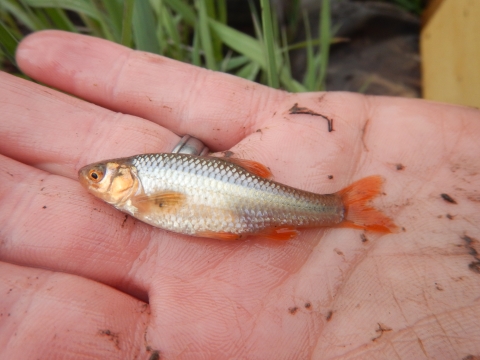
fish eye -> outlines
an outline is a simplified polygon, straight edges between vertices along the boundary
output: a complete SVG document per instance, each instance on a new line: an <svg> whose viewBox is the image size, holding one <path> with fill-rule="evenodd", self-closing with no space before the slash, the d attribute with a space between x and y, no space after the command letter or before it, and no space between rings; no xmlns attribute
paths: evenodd
<svg viewBox="0 0 480 360"><path fill-rule="evenodd" d="M104 177L104 173L103 170L97 168L93 168L95 169L91 169L88 173L88 176L91 181L96 183L100 182L103 178Z"/></svg>

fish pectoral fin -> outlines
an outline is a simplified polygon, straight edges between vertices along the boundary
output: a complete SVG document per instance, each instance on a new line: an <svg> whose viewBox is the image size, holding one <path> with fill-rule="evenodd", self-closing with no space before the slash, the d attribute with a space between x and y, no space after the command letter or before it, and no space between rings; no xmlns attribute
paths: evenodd
<svg viewBox="0 0 480 360"><path fill-rule="evenodd" d="M258 162L251 160L242 159L236 158L224 158L222 159L226 161L234 164L239 166L243 168L249 172L260 177L268 179L272 177L272 174L269 168L262 164Z"/></svg>
<svg viewBox="0 0 480 360"><path fill-rule="evenodd" d="M149 195L144 194L135 196L132 200L132 205L136 207L141 211L150 211L166 209L181 205L185 201L186 197L184 194L177 192L170 192L167 191L163 192L154 193Z"/></svg>
<svg viewBox="0 0 480 360"><path fill-rule="evenodd" d="M204 231L195 234L195 236L209 238L225 241L232 241L240 239L243 235L225 232Z"/></svg>
<svg viewBox="0 0 480 360"><path fill-rule="evenodd" d="M282 241L289 240L295 237L300 233L295 227L291 226L278 226L280 227L267 228L257 233L253 234L253 236L258 236L267 238L273 240L278 240Z"/></svg>

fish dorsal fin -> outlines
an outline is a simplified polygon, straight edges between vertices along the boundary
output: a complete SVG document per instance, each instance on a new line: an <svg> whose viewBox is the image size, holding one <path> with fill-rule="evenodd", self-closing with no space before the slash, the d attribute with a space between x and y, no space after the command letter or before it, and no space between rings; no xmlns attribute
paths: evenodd
<svg viewBox="0 0 480 360"><path fill-rule="evenodd" d="M181 205L184 203L186 196L182 193L170 191L163 191L147 195L148 194L143 194L133 197L132 201L132 205L136 207L140 212L155 212L167 210Z"/></svg>
<svg viewBox="0 0 480 360"><path fill-rule="evenodd" d="M272 177L272 174L269 168L262 164L258 162L251 160L241 159L237 158L233 158L222 158L222 160L232 163L243 168L249 172L260 177L268 179Z"/></svg>

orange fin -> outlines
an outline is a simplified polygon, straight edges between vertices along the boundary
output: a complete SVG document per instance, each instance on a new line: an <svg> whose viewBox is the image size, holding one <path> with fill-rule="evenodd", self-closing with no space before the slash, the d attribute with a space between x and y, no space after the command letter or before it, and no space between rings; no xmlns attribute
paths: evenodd
<svg viewBox="0 0 480 360"><path fill-rule="evenodd" d="M270 170L264 165L258 162L252 160L248 160L236 158L230 158L232 157L228 158L223 158L224 160L237 165L243 168L251 173L260 177L268 179L272 177L272 174Z"/></svg>
<svg viewBox="0 0 480 360"><path fill-rule="evenodd" d="M204 232L199 232L195 234L195 236L209 238L225 241L232 241L240 239L243 235L225 232L224 232L202 231Z"/></svg>
<svg viewBox="0 0 480 360"><path fill-rule="evenodd" d="M343 227L360 229L378 232L391 233L397 228L391 219L378 210L368 205L368 202L380 194L383 180L380 176L371 176L360 180L340 191L337 194L341 196L346 210L345 219L338 227Z"/></svg>
<svg viewBox="0 0 480 360"><path fill-rule="evenodd" d="M175 192L160 192L155 194L147 195L140 195L133 197L132 201L132 205L138 208L138 210L142 212L149 211L160 211L177 206L181 205L185 200L185 195L181 193Z"/></svg>
<svg viewBox="0 0 480 360"><path fill-rule="evenodd" d="M264 237L273 240L278 240L282 241L289 240L295 237L299 234L299 232L295 227L291 226L283 226L281 227L267 228L259 232L251 235Z"/></svg>

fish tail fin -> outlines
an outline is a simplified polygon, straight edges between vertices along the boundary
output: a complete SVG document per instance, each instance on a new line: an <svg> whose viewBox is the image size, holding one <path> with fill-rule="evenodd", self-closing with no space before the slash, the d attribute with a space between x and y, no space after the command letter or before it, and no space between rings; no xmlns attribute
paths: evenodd
<svg viewBox="0 0 480 360"><path fill-rule="evenodd" d="M392 232L397 228L391 219L378 210L369 205L369 201L376 197L381 193L381 189L383 182L383 178L379 176L370 176L357 181L337 193L342 198L345 209L345 219L338 227L343 227L361 229L369 231L388 233Z"/></svg>

